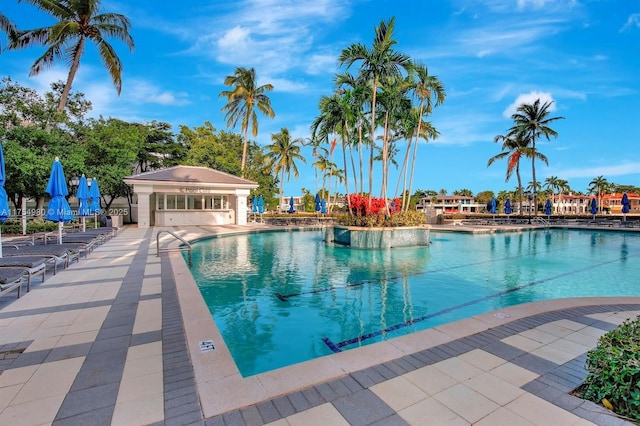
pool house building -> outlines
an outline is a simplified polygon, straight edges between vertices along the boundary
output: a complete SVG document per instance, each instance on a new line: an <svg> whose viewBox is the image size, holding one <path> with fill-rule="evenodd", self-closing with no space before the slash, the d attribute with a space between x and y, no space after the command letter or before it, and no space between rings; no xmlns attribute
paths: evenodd
<svg viewBox="0 0 640 426"><path fill-rule="evenodd" d="M247 225L247 198L251 190L257 188L258 183L206 167L185 166L181 165L129 176L124 179L125 183L132 186L137 202L137 220L139 229L154 226L217 225L230 224Z"/></svg>

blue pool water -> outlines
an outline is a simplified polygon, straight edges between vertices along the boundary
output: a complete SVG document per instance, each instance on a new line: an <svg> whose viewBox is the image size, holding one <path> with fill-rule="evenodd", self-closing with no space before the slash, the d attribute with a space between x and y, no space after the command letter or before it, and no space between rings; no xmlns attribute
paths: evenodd
<svg viewBox="0 0 640 426"><path fill-rule="evenodd" d="M486 235L431 232L431 246L385 250L360 250L324 244L321 230L252 233L201 240L193 244L193 276L242 375L248 376L280 367L391 338L482 313L522 303L558 298L590 296L639 296L638 279L640 275L640 234L567 230L544 230Z"/></svg>

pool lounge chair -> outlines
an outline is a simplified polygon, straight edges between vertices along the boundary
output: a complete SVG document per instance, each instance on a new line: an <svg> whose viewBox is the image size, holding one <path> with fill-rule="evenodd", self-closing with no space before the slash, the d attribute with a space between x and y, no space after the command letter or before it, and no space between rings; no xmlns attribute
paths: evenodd
<svg viewBox="0 0 640 426"><path fill-rule="evenodd" d="M10 256L0 258L0 268L6 268L15 267L24 268L25 275L27 275L27 292L29 292L31 286L32 278L38 276L42 276L42 281L44 283L46 267L48 260L46 257L38 256Z"/></svg>
<svg viewBox="0 0 640 426"><path fill-rule="evenodd" d="M54 276L57 272L57 267L62 264L66 268L70 263L71 261L79 259L79 252L76 247L66 247L65 245L53 244L49 245L37 244L38 245L14 247L16 246L3 246L3 256L7 257L14 256L41 256L47 258L54 267Z"/></svg>
<svg viewBox="0 0 640 426"><path fill-rule="evenodd" d="M17 288L17 297L19 298L21 294L22 281L24 273L24 268L10 267L5 268L0 268L0 296L1 296Z"/></svg>

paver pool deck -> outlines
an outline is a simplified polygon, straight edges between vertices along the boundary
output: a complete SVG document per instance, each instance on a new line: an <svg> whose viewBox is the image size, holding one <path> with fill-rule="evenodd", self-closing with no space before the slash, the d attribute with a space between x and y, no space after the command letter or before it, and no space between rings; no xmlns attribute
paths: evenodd
<svg viewBox="0 0 640 426"><path fill-rule="evenodd" d="M584 380L586 352L595 346L599 337L628 318L640 315L640 297L562 299L520 305L243 379L239 373L179 252L156 254L156 236L159 230L171 230L187 240L266 227L253 223L247 227L124 228L119 234L68 268L46 278L17 300L15 292L0 297L0 425L263 425L444 425L630 425L599 405L575 397L569 393ZM173 237L166 233L161 236L161 246L171 245ZM201 343L212 339L215 349L207 351Z"/></svg>

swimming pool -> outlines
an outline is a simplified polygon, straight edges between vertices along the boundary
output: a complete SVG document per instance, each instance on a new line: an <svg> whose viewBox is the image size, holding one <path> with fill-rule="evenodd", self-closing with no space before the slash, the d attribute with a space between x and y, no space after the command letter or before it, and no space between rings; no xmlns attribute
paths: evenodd
<svg viewBox="0 0 640 426"><path fill-rule="evenodd" d="M264 232L212 238L194 243L192 274L241 374L245 377L295 363L410 333L493 310L522 303L565 297L600 296L639 296L637 277L640 272L640 234L605 231L547 230L479 235L431 232L431 246L388 250L360 250L323 244L321 230Z"/></svg>

